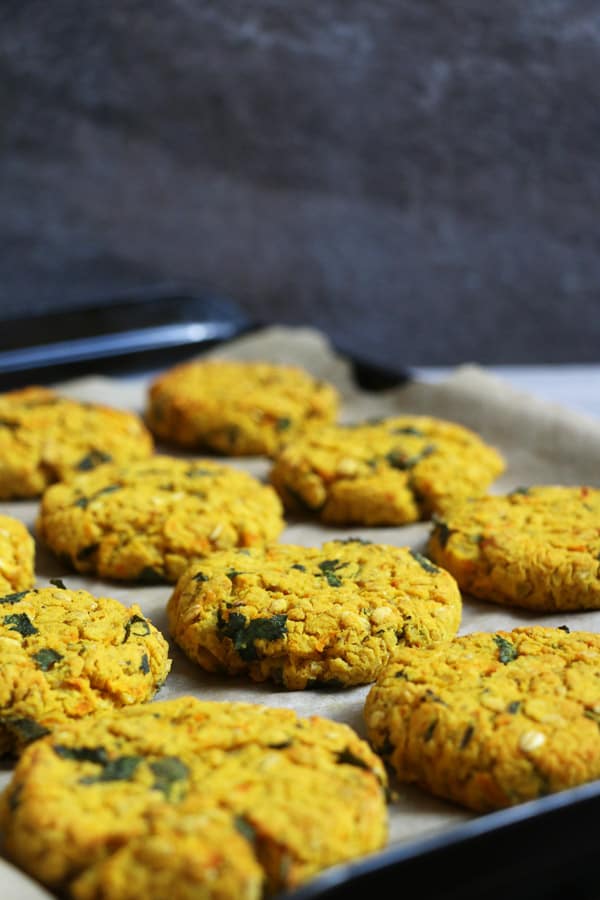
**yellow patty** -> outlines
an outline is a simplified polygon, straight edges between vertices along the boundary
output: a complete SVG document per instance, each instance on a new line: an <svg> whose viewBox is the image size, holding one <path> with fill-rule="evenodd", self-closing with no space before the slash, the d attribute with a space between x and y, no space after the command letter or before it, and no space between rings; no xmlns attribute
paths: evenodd
<svg viewBox="0 0 600 900"><path fill-rule="evenodd" d="M140 419L134 414L98 405L70 400L44 387L29 387L0 395L0 500L15 497L34 497L40 495L49 484L69 478L75 473L89 471L102 464L111 461L122 463L149 457L153 450L152 438Z"/></svg>
<svg viewBox="0 0 600 900"><path fill-rule="evenodd" d="M507 605L542 610L600 609L600 490L584 487L551 487L545 486L518 490L506 496L488 496L459 506L447 512L434 528L429 542L428 553L440 564L452 572L463 590L483 599Z"/></svg>
<svg viewBox="0 0 600 900"><path fill-rule="evenodd" d="M317 380L298 367L252 362L198 360L176 366L158 378L150 387L147 420L153 432L159 437L188 448L209 448L217 452L230 455L272 455L284 443L308 430L333 421L337 415L339 400L337 392L333 386Z"/></svg>
<svg viewBox="0 0 600 900"><path fill-rule="evenodd" d="M181 900L259 900L263 895L264 875L247 835L243 836L244 821L230 811L220 809L205 802L199 792L190 800L171 806L161 803L149 808L144 816L143 833L138 836L133 835L113 852L88 865L80 876L70 882L68 895L77 900L139 900L144 897Z"/></svg>
<svg viewBox="0 0 600 900"><path fill-rule="evenodd" d="M87 592L64 589L58 581L55 586L22 591L0 597L0 753L20 750L25 744L51 730L60 729L65 720L82 717L101 710L145 701L151 697L166 677L170 667L167 643L159 632L143 615L137 605L127 607L113 598L93 596Z"/></svg>
<svg viewBox="0 0 600 900"><path fill-rule="evenodd" d="M158 892L152 881L173 887L173 897L258 897L263 876L268 892L294 887L324 867L379 849L386 839L385 774L381 762L348 726L315 717L300 720L293 711L236 703L213 703L187 698L127 709L83 723L70 723L53 737L40 740L25 751L0 802L0 823L5 835L5 850L18 865L53 889L75 897L114 900L137 897L134 886L151 887L147 896L172 896ZM214 895L197 887L213 884Z"/></svg>
<svg viewBox="0 0 600 900"><path fill-rule="evenodd" d="M289 510L319 515L324 522L339 524L394 525L416 521L443 510L458 499L482 493L503 469L504 464L499 454L473 433L459 425L432 418L411 416L394 418L353 426L327 428L287 445L276 459L271 472L271 480Z"/></svg>
<svg viewBox="0 0 600 900"><path fill-rule="evenodd" d="M365 710L368 734L374 748L387 760L402 781L415 782L432 792L481 812L523 802L600 777L600 635L583 632L566 633L562 629L531 627L489 634L471 634L428 650L402 649L368 694Z"/></svg>
<svg viewBox="0 0 600 900"><path fill-rule="evenodd" d="M33 585L34 581L34 555L35 551L33 539L25 526L19 521L7 516L0 515L0 594L18 591Z"/></svg>
<svg viewBox="0 0 600 900"><path fill-rule="evenodd" d="M272 488L261 484L245 472L204 460L184 460L157 456L148 461L124 467L104 466L98 470L52 487L44 494L38 520L38 534L54 551L82 573L94 572L102 577L146 582L175 581L189 563L215 550L238 546L251 546L275 539L283 528L280 502Z"/></svg>
<svg viewBox="0 0 600 900"><path fill-rule="evenodd" d="M326 542L321 549L279 544L266 549L230 551L214 554L182 575L169 601L168 610L170 632L188 656L209 671L246 672L257 681L272 679L290 689L300 689L321 683L343 686L371 682L402 644L420 646L452 638L458 630L461 612L460 594L452 577L412 550L354 540Z"/></svg>

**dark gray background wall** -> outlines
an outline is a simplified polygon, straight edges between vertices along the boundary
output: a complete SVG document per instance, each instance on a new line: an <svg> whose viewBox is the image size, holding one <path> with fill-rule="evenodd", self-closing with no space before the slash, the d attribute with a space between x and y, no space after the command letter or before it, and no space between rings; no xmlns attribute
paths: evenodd
<svg viewBox="0 0 600 900"><path fill-rule="evenodd" d="M95 298L167 279L186 279L204 290L228 294L259 320L314 324L361 356L390 364L598 360L600 265L600 7L596 0L506 0L499 4L469 0L356 0L221 2L121 0L82 4L67 0L7 0L0 11L0 83L1 133L0 304L5 317L54 305L84 304Z"/></svg>

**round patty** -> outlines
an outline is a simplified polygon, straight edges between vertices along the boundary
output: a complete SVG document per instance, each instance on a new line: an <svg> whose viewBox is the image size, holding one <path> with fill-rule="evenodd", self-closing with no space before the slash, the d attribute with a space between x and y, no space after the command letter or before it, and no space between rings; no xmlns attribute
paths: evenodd
<svg viewBox="0 0 600 900"><path fill-rule="evenodd" d="M542 486L520 489L505 496L488 496L462 504L448 511L435 525L428 546L429 555L454 575L462 590L480 598L509 606L520 606L540 611L600 609L600 491L587 487L560 487Z"/></svg>
<svg viewBox="0 0 600 900"><path fill-rule="evenodd" d="M68 719L86 716L102 710L149 700L165 679L170 667L167 642L136 605L129 607L110 597L97 597L83 590L67 590L58 583L53 586L27 590L0 596L0 642L2 661L0 668L0 753L18 751L30 741L63 725Z"/></svg>
<svg viewBox="0 0 600 900"><path fill-rule="evenodd" d="M289 511L315 516L332 524L399 525L427 518L444 510L458 499L482 493L505 467L500 455L472 432L461 426L433 418L412 416L386 419L373 423L325 428L288 444L277 457L271 471L271 480Z"/></svg>
<svg viewBox="0 0 600 900"><path fill-rule="evenodd" d="M71 400L45 387L29 387L0 395L0 499L36 497L50 484L67 479L80 472L90 471L108 462L124 463L149 457L153 451L153 439L140 418L132 413L99 405Z"/></svg>
<svg viewBox="0 0 600 900"><path fill-rule="evenodd" d="M276 539L283 527L281 504L272 488L261 484L247 473L207 460L185 460L156 455L150 460L125 467L106 466L65 483L52 486L44 493L38 519L38 534L58 556L82 573L94 573L102 577L151 583L176 580L188 564L218 549L252 546Z"/></svg>
<svg viewBox="0 0 600 900"><path fill-rule="evenodd" d="M600 635L538 626L493 633L473 633L427 650L402 648L371 690L364 708L368 734L374 748L387 760L401 781L415 782L431 792L482 812L540 797L600 777Z"/></svg>
<svg viewBox="0 0 600 900"><path fill-rule="evenodd" d="M209 361L194 360L174 367L156 379L150 388L147 420L153 432L163 439L191 449L208 449L227 455L273 455L284 443L312 429L334 421L338 412L339 400L335 387L314 378L301 368L267 363L213 360Z"/></svg>
<svg viewBox="0 0 600 900"><path fill-rule="evenodd" d="M218 553L187 570L176 586L168 605L169 627L174 638L190 658L209 671L246 672L255 680L271 679L291 690L323 684L344 686L372 682L400 645L424 646L454 637L459 627L462 601L454 578L414 551L352 539L327 542L320 549L283 545Z"/></svg>
<svg viewBox="0 0 600 900"><path fill-rule="evenodd" d="M35 878L67 896L116 900L133 897L136 886L151 886L148 896L232 898L260 895L263 881L268 894L295 886L323 868L381 848L386 838L385 774L382 763L348 726L316 717L300 720L293 711L238 703L210 703L189 697L130 708L83 723L69 723L57 736L39 740L23 754L0 804L0 826L5 830L7 854ZM155 893L161 883L175 893Z"/></svg>

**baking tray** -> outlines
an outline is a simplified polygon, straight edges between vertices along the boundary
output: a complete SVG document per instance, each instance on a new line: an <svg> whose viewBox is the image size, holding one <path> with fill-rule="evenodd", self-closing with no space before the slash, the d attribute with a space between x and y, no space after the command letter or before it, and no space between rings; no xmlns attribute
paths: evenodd
<svg viewBox="0 0 600 900"><path fill-rule="evenodd" d="M260 329L262 324L252 319L232 298L199 293L186 286L165 286L140 290L100 302L98 298L70 308L55 307L46 313L0 319L0 383L3 390L38 383L49 383L99 370L112 375L124 375L159 369L243 334ZM383 390L409 379L408 372L380 367L371 361L354 358L351 362L356 385L368 390Z"/></svg>
<svg viewBox="0 0 600 900"><path fill-rule="evenodd" d="M3 388L39 383L46 383L83 374L91 370L122 374L164 366L250 330L255 326L238 304L226 297L195 293L185 287L161 286L151 291L141 290L101 302L91 301L69 308L54 307L51 312L5 319L0 330L0 377Z"/></svg>
<svg viewBox="0 0 600 900"><path fill-rule="evenodd" d="M284 896L290 900L362 897L375 890L380 897L395 897L399 892L418 887L429 900L469 900L484 897L488 900L549 900L567 896L572 900L600 899L597 870L595 825L600 815L600 782L594 783L454 825L438 833L403 842L367 858L330 869L301 888ZM3 387L53 380L92 371L110 375L133 374L162 367L180 358L196 354L242 335L256 331L258 327L232 301L187 294L156 292L151 296L126 297L100 306L5 322L0 347L0 380ZM363 389L382 390L406 382L410 377L406 371L388 372L358 360L351 360L352 379ZM191 323L198 327L185 329Z"/></svg>

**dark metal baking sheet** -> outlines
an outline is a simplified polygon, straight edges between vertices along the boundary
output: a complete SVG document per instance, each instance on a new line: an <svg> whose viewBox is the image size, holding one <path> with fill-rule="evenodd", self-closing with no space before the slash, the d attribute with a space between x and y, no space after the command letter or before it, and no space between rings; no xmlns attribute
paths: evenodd
<svg viewBox="0 0 600 900"><path fill-rule="evenodd" d="M4 320L0 328L0 380L3 388L22 386L33 382L46 383L85 373L92 365L115 374L168 365L218 343L235 337L253 327L249 318L238 305L228 298L157 289L112 300L33 316L26 315Z"/></svg>
<svg viewBox="0 0 600 900"><path fill-rule="evenodd" d="M363 860L330 869L300 889L284 896L289 900L329 900L368 896L370 892L382 898L395 897L416 890L427 900L559 900L600 900L600 877L598 873L596 824L600 817L600 781L473 820L431 837L397 845ZM0 380L2 388L75 375L93 369L97 372L100 359L111 374L124 370L137 372L165 364L257 328L234 302L224 299L192 296L181 293L147 292L142 296L78 310L65 310L43 316L18 318L3 322L0 338ZM409 376L401 369L392 373L354 360L354 374L359 385L374 390L399 384Z"/></svg>

